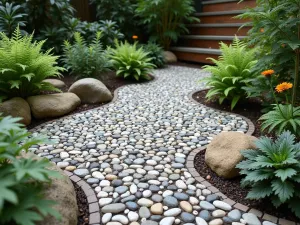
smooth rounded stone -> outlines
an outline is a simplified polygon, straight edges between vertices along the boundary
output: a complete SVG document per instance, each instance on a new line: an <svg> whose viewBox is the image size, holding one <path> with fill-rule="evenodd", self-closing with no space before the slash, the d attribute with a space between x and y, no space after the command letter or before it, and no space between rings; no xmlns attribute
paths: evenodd
<svg viewBox="0 0 300 225"><path fill-rule="evenodd" d="M218 210L220 209L216 210L212 212L212 216L216 218L223 217L226 215L226 212L222 210Z"/></svg>
<svg viewBox="0 0 300 225"><path fill-rule="evenodd" d="M129 201L125 203L126 207L130 210L135 211L138 209L138 205L134 202Z"/></svg>
<svg viewBox="0 0 300 225"><path fill-rule="evenodd" d="M138 220L139 218L139 217L138 213L130 211L127 215L129 220L129 221L133 222Z"/></svg>
<svg viewBox="0 0 300 225"><path fill-rule="evenodd" d="M171 191L176 191L178 189L176 185L170 185L166 188Z"/></svg>
<svg viewBox="0 0 300 225"><path fill-rule="evenodd" d="M206 201L202 201L200 202L200 206L202 209L211 210L215 210L215 206L212 204Z"/></svg>
<svg viewBox="0 0 300 225"><path fill-rule="evenodd" d="M98 199L99 198L103 198L108 197L109 194L107 192L101 191L97 194Z"/></svg>
<svg viewBox="0 0 300 225"><path fill-rule="evenodd" d="M132 195L125 197L123 195L121 196L124 197L121 201L123 203L130 201L135 201L136 199L137 198L133 195Z"/></svg>
<svg viewBox="0 0 300 225"><path fill-rule="evenodd" d="M171 174L170 176L169 174L169 179L172 180L176 180L180 179L180 175L178 174Z"/></svg>
<svg viewBox="0 0 300 225"><path fill-rule="evenodd" d="M161 215L163 212L163 205L160 203L155 203L157 204L153 204L150 209L151 213L155 215Z"/></svg>
<svg viewBox="0 0 300 225"><path fill-rule="evenodd" d="M111 182L112 186L117 187L122 185L124 183L120 180L116 179Z"/></svg>
<svg viewBox="0 0 300 225"><path fill-rule="evenodd" d="M182 212L180 218L181 216L182 221L187 223L191 223L195 221L195 216L192 214L186 212Z"/></svg>
<svg viewBox="0 0 300 225"><path fill-rule="evenodd" d="M96 178L100 180L104 180L105 179L104 175L100 172L98 171L96 171L92 173L92 175L95 179Z"/></svg>
<svg viewBox="0 0 300 225"><path fill-rule="evenodd" d="M144 206L142 206L139 210L139 212L138 213L141 218L146 218L146 219L150 217L151 215L151 214L148 208Z"/></svg>
<svg viewBox="0 0 300 225"><path fill-rule="evenodd" d="M159 223L159 225L173 225L174 221L175 221L175 217L166 217L162 219Z"/></svg>
<svg viewBox="0 0 300 225"><path fill-rule="evenodd" d="M202 210L201 212L200 210L199 217L200 217L206 221L210 221L211 217L211 215L209 211L207 210Z"/></svg>
<svg viewBox="0 0 300 225"><path fill-rule="evenodd" d="M128 187L126 186L118 186L120 187L116 187L115 190L117 193L121 194L125 193L128 189Z"/></svg>
<svg viewBox="0 0 300 225"><path fill-rule="evenodd" d="M150 184L149 189L151 192L156 192L160 191L160 188L156 185L151 185Z"/></svg>
<svg viewBox="0 0 300 225"><path fill-rule="evenodd" d="M187 201L181 201L180 203L180 207L186 212L191 213L193 210L193 208L191 204Z"/></svg>
<svg viewBox="0 0 300 225"><path fill-rule="evenodd" d="M229 204L222 201L217 200L213 202L213 205L218 208L220 209L224 209L222 210L228 211L232 210L232 208Z"/></svg>
<svg viewBox="0 0 300 225"><path fill-rule="evenodd" d="M69 153L65 152L60 152L60 157L61 159L65 159L69 158Z"/></svg>
<svg viewBox="0 0 300 225"><path fill-rule="evenodd" d="M125 177L121 180L124 182L130 182L134 179L133 178L132 176L129 176Z"/></svg>
<svg viewBox="0 0 300 225"><path fill-rule="evenodd" d="M219 196L215 194L210 194L212 195L207 195L206 197L206 201L207 201L211 203L215 201L216 200L220 199L220 196Z"/></svg>
<svg viewBox="0 0 300 225"><path fill-rule="evenodd" d="M87 183L92 184L98 184L99 183L99 179L93 178L88 178L87 181Z"/></svg>
<svg viewBox="0 0 300 225"><path fill-rule="evenodd" d="M143 193L143 197L148 198L152 195L152 192L150 190L147 190L143 191L142 195Z"/></svg>
<svg viewBox="0 0 300 225"><path fill-rule="evenodd" d="M227 216L234 222L236 222L240 221L240 220L242 216L241 212L237 209L233 209L235 210L230 211Z"/></svg>
<svg viewBox="0 0 300 225"><path fill-rule="evenodd" d="M100 200L99 198L99 203L100 207L107 205L111 203L112 203L113 199L111 198L101 198Z"/></svg>
<svg viewBox="0 0 300 225"><path fill-rule="evenodd" d="M247 222L242 223L238 222L232 222L232 225L245 225L246 223Z"/></svg>
<svg viewBox="0 0 300 225"><path fill-rule="evenodd" d="M161 220L162 218L162 216L160 215L152 215L150 218L150 220L157 221L157 222Z"/></svg>
<svg viewBox="0 0 300 225"><path fill-rule="evenodd" d="M253 225L261 225L261 222L259 220L257 216L252 213L246 213L242 215L242 218L248 223L246 224Z"/></svg>
<svg viewBox="0 0 300 225"><path fill-rule="evenodd" d="M223 220L221 219L215 219L211 221L210 220L209 225L222 225L223 224Z"/></svg>
<svg viewBox="0 0 300 225"><path fill-rule="evenodd" d="M63 169L64 168L68 167L69 163L70 162L58 162L57 165L58 167Z"/></svg>
<svg viewBox="0 0 300 225"><path fill-rule="evenodd" d="M101 220L103 224L105 224L110 221L112 217L112 213L106 213L102 216L102 220Z"/></svg>
<svg viewBox="0 0 300 225"><path fill-rule="evenodd" d="M110 185L110 181L106 180L102 180L101 182L100 180L99 186L102 187L109 187Z"/></svg>
<svg viewBox="0 0 300 225"><path fill-rule="evenodd" d="M188 200L189 198L189 196L187 194L183 193L176 192L175 194L174 192L174 197L178 199L179 201L184 200Z"/></svg>
<svg viewBox="0 0 300 225"><path fill-rule="evenodd" d="M122 223L118 222L109 222L105 225L122 225Z"/></svg>
<svg viewBox="0 0 300 225"><path fill-rule="evenodd" d="M277 224L267 221L265 221L261 224L266 225L275 225Z"/></svg>
<svg viewBox="0 0 300 225"><path fill-rule="evenodd" d="M208 225L206 221L202 218L200 217L196 217L196 219L195 220L197 225Z"/></svg>
<svg viewBox="0 0 300 225"><path fill-rule="evenodd" d="M147 220L145 221L144 221L140 224L143 225L158 225L158 222L151 220Z"/></svg>
<svg viewBox="0 0 300 225"><path fill-rule="evenodd" d="M135 184L131 184L130 188L130 192L133 194L135 194L137 192L138 188Z"/></svg>
<svg viewBox="0 0 300 225"><path fill-rule="evenodd" d="M162 196L165 197L173 195L174 192L170 190L167 190L163 192Z"/></svg>
<svg viewBox="0 0 300 225"><path fill-rule="evenodd" d="M174 208L170 209L164 212L164 216L171 217L169 216L174 216L174 217L178 216L181 212L181 209L179 208Z"/></svg>
<svg viewBox="0 0 300 225"><path fill-rule="evenodd" d="M193 205L198 205L199 204L199 200L196 198L192 196L189 198L189 202Z"/></svg>
<svg viewBox="0 0 300 225"><path fill-rule="evenodd" d="M77 168L74 166L68 166L64 169L71 172L75 170Z"/></svg>
<svg viewBox="0 0 300 225"><path fill-rule="evenodd" d="M135 159L133 162L133 164L140 165L144 164L145 162L146 161L142 158L137 158L139 159Z"/></svg>
<svg viewBox="0 0 300 225"><path fill-rule="evenodd" d="M142 198L140 199L139 199L137 203L139 204L137 205L149 207L153 205L153 201L150 200L146 198Z"/></svg>
<svg viewBox="0 0 300 225"><path fill-rule="evenodd" d="M232 219L227 216L224 216L222 219L224 223L230 223L234 222Z"/></svg>
<svg viewBox="0 0 300 225"><path fill-rule="evenodd" d="M74 174L80 177L84 177L89 174L89 171L86 169L76 169L75 171L74 169Z"/></svg>
<svg viewBox="0 0 300 225"><path fill-rule="evenodd" d="M169 207L177 207L178 205L178 201L175 197L171 196L168 196L163 199L163 204Z"/></svg>
<svg viewBox="0 0 300 225"><path fill-rule="evenodd" d="M110 204L103 207L101 210L102 213L119 213L124 211L126 207L125 204L119 203L113 203L115 204Z"/></svg>
<svg viewBox="0 0 300 225"><path fill-rule="evenodd" d="M179 180L177 180L175 184L176 184L176 186L180 189L187 189L187 185L183 182L185 181Z"/></svg>
<svg viewBox="0 0 300 225"><path fill-rule="evenodd" d="M172 163L172 167L176 169L179 169L184 168L184 164L180 163Z"/></svg>
<svg viewBox="0 0 300 225"><path fill-rule="evenodd" d="M116 215L112 217L111 221L114 221L122 223L120 224L125 224L125 225L129 223L129 221L127 217L123 215Z"/></svg>
<svg viewBox="0 0 300 225"><path fill-rule="evenodd" d="M154 194L153 196L152 194L151 200L155 202L162 202L163 198L162 196L158 194Z"/></svg>

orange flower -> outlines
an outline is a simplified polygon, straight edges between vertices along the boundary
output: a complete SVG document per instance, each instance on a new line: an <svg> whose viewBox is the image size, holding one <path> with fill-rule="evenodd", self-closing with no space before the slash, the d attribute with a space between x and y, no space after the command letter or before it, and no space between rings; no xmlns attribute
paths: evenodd
<svg viewBox="0 0 300 225"><path fill-rule="evenodd" d="M275 88L278 93L280 93L284 91L292 88L293 86L293 84L288 82L284 82L276 86L276 88Z"/></svg>
<svg viewBox="0 0 300 225"><path fill-rule="evenodd" d="M138 39L138 36L137 35L133 35L132 38L133 39Z"/></svg>
<svg viewBox="0 0 300 225"><path fill-rule="evenodd" d="M266 77L270 76L275 73L275 71L270 69L271 70L266 70L261 73L263 75Z"/></svg>
<svg viewBox="0 0 300 225"><path fill-rule="evenodd" d="M264 32L264 28L260 28L260 32L263 33Z"/></svg>

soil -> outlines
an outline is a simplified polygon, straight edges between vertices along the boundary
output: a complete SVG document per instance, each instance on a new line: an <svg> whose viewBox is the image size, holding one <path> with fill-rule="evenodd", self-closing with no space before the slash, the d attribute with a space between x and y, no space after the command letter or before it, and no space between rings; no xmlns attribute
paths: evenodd
<svg viewBox="0 0 300 225"><path fill-rule="evenodd" d="M99 80L106 85L106 86L111 92L114 96L114 91L119 87L131 84L141 83L150 82L147 80L140 82L139 82L135 80L128 79L124 79L116 76L115 72L111 71L104 74L100 77L98 77ZM65 116L70 115L88 110L99 107L100 106L105 104L107 103L101 103L99 104L83 104L78 107L73 111ZM76 82L76 77L72 75L67 74L62 77L61 80L66 84L65 88L61 89L63 93L64 92L67 92L70 86L75 82ZM32 118L31 124L27 126L28 131L29 130L39 125L52 120L57 119L55 118L50 118L42 119L38 120L33 117ZM52 92L45 92L41 94L49 94ZM150 75L151 80L155 78L154 77Z"/></svg>
<svg viewBox="0 0 300 225"><path fill-rule="evenodd" d="M78 218L78 222L77 225L88 225L89 223L89 209L88 202L86 196L84 192L76 183L72 182L73 183L76 194L78 209L79 214Z"/></svg>

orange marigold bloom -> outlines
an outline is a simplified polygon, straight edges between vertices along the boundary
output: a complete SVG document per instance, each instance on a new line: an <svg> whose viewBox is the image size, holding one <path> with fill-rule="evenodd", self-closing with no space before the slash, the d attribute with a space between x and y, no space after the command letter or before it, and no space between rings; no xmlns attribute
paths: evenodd
<svg viewBox="0 0 300 225"><path fill-rule="evenodd" d="M134 39L138 39L138 36L137 35L133 35L132 38Z"/></svg>
<svg viewBox="0 0 300 225"><path fill-rule="evenodd" d="M276 86L276 88L275 88L278 93L280 93L284 91L292 88L293 86L293 84L288 82L284 82Z"/></svg>
<svg viewBox="0 0 300 225"><path fill-rule="evenodd" d="M275 73L275 71L270 69L271 70L266 70L261 73L262 75L266 76L266 77L271 75Z"/></svg>
<svg viewBox="0 0 300 225"><path fill-rule="evenodd" d="M260 28L260 32L263 33L264 32L264 28Z"/></svg>

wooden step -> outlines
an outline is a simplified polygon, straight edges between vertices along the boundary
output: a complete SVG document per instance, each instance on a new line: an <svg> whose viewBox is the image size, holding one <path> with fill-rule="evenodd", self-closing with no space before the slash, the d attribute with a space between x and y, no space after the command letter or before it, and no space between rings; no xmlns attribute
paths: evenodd
<svg viewBox="0 0 300 225"><path fill-rule="evenodd" d="M251 8L255 7L256 3L256 1L254 0L245 0L240 2L239 0L213 0L209 1L202 1L202 11L205 12L225 11L237 10L241 10L247 8Z"/></svg>
<svg viewBox="0 0 300 225"><path fill-rule="evenodd" d="M212 62L206 58L210 58L209 57L217 59L218 57L221 53L219 49L211 49L199 48L179 47L174 47L170 49L175 53L176 57L177 55L178 60L184 61L195 62L199 63L212 64Z"/></svg>
<svg viewBox="0 0 300 225"><path fill-rule="evenodd" d="M201 35L184 35L180 37L178 44L178 45L186 47L205 48L214 49L218 49L220 46L220 42L222 42L226 44L231 44L235 36L221 36ZM246 38L244 37L246 36L240 36L237 38L242 39Z"/></svg>
<svg viewBox="0 0 300 225"><path fill-rule="evenodd" d="M201 24L190 24L186 26L189 30L189 34L194 35L224 35L231 36L229 35L245 36L248 34L247 33L251 27L249 25L242 28L239 28L244 24L242 23L238 23L218 24L203 24L199 23Z"/></svg>
<svg viewBox="0 0 300 225"><path fill-rule="evenodd" d="M246 10L234 10L230 11L222 11L214 12L200 13L196 13L195 16L199 18L201 21L199 22L203 24L212 23L243 23L251 21L249 20L243 20L235 18L233 18L233 17L243 13Z"/></svg>

